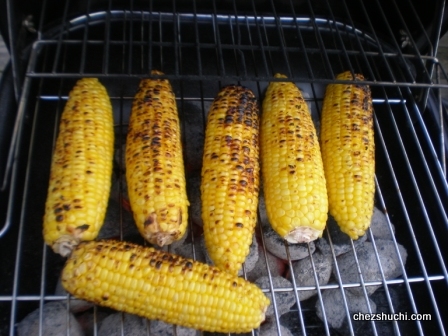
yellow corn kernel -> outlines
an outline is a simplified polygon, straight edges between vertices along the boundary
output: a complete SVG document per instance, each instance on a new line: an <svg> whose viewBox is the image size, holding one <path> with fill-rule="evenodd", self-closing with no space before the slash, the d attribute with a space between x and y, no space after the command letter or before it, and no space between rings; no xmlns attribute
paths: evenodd
<svg viewBox="0 0 448 336"><path fill-rule="evenodd" d="M201 187L202 213L204 236L207 250L212 261L220 269L236 275L249 252L256 223L257 215L259 184L259 131L258 108L255 96L250 90L240 86L232 85L224 88L217 95L209 111L206 129L203 162Z"/></svg>
<svg viewBox="0 0 448 336"><path fill-rule="evenodd" d="M293 82L270 82L262 105L261 132L261 155L264 195L268 218L274 230L282 237L290 243L302 243L314 240L321 236L326 224L328 209L328 201L322 160L315 128L306 103L300 91ZM283 75L276 74L275 78L287 78Z"/></svg>
<svg viewBox="0 0 448 336"><path fill-rule="evenodd" d="M91 240L96 238L103 223L107 207L111 184L114 140L113 117L111 103L106 90L96 78L85 78L78 81L70 93L69 97L62 114L51 166L50 180L43 221L43 233L45 242L52 247L55 252L65 256L69 254L74 246L83 240Z"/></svg>
<svg viewBox="0 0 448 336"><path fill-rule="evenodd" d="M150 319L159 319L165 322L210 332L249 332L252 328L257 328L264 319L269 300L256 285L205 264L161 251L124 242L112 241L85 242L78 246L67 261L62 274L62 284L67 291L78 298L94 302L99 305L134 314Z"/></svg>
<svg viewBox="0 0 448 336"><path fill-rule="evenodd" d="M181 238L185 233L188 220L188 204L182 150L180 126L174 93L168 80L162 79L145 79L140 82L139 89L134 99L129 124L126 146L126 177L130 202L135 222L141 235L151 243L161 246L167 245ZM152 75L163 75L158 71L152 71Z"/></svg>
<svg viewBox="0 0 448 336"><path fill-rule="evenodd" d="M373 112L370 88L366 85L357 84L331 84L327 86L322 110L321 137L322 154L328 191L330 213L335 219L342 231L349 235L352 239L356 239L363 235L370 225L373 212L375 187L374 178L375 169L373 119ZM352 74L348 71L337 76L337 80L353 80ZM365 80L362 75L356 74L354 78L358 81Z"/></svg>

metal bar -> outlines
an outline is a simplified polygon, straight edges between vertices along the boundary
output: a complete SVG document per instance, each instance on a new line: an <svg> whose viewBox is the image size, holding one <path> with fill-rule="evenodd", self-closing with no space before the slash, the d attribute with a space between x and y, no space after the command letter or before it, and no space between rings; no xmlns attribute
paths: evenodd
<svg viewBox="0 0 448 336"><path fill-rule="evenodd" d="M411 234L412 240L422 272L424 275L425 280L428 290L430 293L430 297L434 307L437 307L432 289L430 283L428 279L428 275L424 261L417 241L414 232L412 225L412 222L410 218L402 195L400 191L400 187L393 167L388 155L387 160L389 168L391 174L393 178L393 182L397 192L404 215L406 219L406 223L409 230ZM406 164L405 166L409 172L411 176L413 184L417 194L419 194L418 189L412 169L410 165L404 145L402 142L402 138L398 131L398 127L395 121L394 114L390 110L390 114L396 135L398 144L400 145L401 150L405 156ZM381 142L381 144L385 153L387 153L387 148L383 139ZM379 129L379 125L376 119L374 117L376 128ZM438 316L439 323L441 326L441 330L443 330L443 326L441 324L440 316ZM419 324L420 333L423 334L423 332ZM448 277L444 276L445 281L448 281ZM416 310L414 301L412 302L415 310ZM430 227L430 223L427 223L429 227ZM426 211L423 205L424 212ZM386 95L385 91L384 93L385 97ZM438 309L435 310L438 312Z"/></svg>
<svg viewBox="0 0 448 336"><path fill-rule="evenodd" d="M82 74L83 74L85 70L85 67L86 53L88 36L89 28L90 17L88 13L90 12L90 10L91 0L88 0L87 3L87 10L86 8L87 15L85 24L83 37L81 50L81 62L79 71L81 75Z"/></svg>
<svg viewBox="0 0 448 336"><path fill-rule="evenodd" d="M21 93L20 73L18 56L16 36L17 36L16 32L12 30L17 26L15 23L14 7L13 0L7 0L6 5L8 25L8 35L10 47L9 49L11 58L10 59L12 72L13 74L13 79L14 91L16 102L19 102L19 100Z"/></svg>

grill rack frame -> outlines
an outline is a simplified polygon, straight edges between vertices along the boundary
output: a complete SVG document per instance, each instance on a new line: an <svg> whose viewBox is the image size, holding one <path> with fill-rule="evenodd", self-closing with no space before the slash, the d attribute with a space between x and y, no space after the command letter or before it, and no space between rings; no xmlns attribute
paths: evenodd
<svg viewBox="0 0 448 336"><path fill-rule="evenodd" d="M398 139L402 140L400 133L400 122L395 119L395 106L400 105L404 111L408 121L413 139L420 148L419 155L424 165L424 171L429 176L432 192L437 202L436 206L447 227L446 207L443 202L446 197L448 188L446 182L446 159L444 147L444 123L446 112L441 106L441 91L448 88L447 84L439 84L440 77L447 79L446 72L434 56L423 56L418 53L412 54L403 54L398 47L393 55L383 52L373 53L373 56L381 57L385 59L401 57L406 63L411 60L416 60L426 67L425 63L430 63L429 69L435 66L437 71L436 85L431 79L430 70L425 78L427 82L418 82L415 77L410 77L414 80L406 81L368 80L367 84L378 88L382 93L381 98L374 100L374 106L384 105L389 112L392 121L395 125ZM146 75L131 72L114 74L86 73L82 71L78 73L64 73L64 65L61 71L57 71L56 61L51 72L35 72L36 65L42 53L42 47L52 44L56 44L58 50L64 48L64 43L72 43L84 46L88 44L88 30L92 23L90 14L78 16L75 20L67 20L68 6L66 4L62 26L58 39L54 40L42 33L33 45L24 83L15 132L16 141L12 145L13 158L19 156L19 150L24 146L29 149L27 162L30 162L36 143L25 144L26 117L31 117L33 121L31 139L35 139L36 124L38 120L36 115L41 111L40 101L53 100L57 102L57 112L53 124L53 142L56 134L59 114L62 110L63 103L66 98L63 94L63 86L61 85L56 95L37 95L35 106L30 101L30 95L33 85L38 81L41 90L46 80L59 79L69 81L82 76L94 76L106 79L110 78L119 79L140 78ZM322 305L322 290L334 288L339 288L344 298L345 308L348 316L348 308L344 289L351 287L362 287L367 299L366 286L382 284L390 308L393 312L394 307L388 287L401 283L406 286L407 293L410 297L413 312L418 312L411 287L412 283L423 283L427 286L440 330L445 334L446 324L439 312L438 304L432 288L434 282L441 281L448 284L448 277L444 260L436 237L432 229L432 222L428 213L433 211L426 205L421 195L421 184L413 170L414 166L409 160L406 148L402 141L401 146L404 157L408 160L406 167L409 171L415 193L424 212L426 225L431 235L432 242L437 248L437 256L441 265L441 274L428 274L419 243L413 234L413 225L414 221L408 213L407 201L403 197L400 191L402 184L395 175L394 163L388 151L388 146L381 132L380 121L375 117L375 129L379 136L380 142L376 144L383 148L394 186L406 220L406 225L413 238L412 243L416 251L422 271L422 276L408 276L403 263L401 266L405 275L400 279L386 280L383 275L379 281L365 283L362 278L359 283L343 284L338 271L337 283L322 286L298 288L294 280L292 288L282 289L274 287L269 273L271 288L265 291L277 292L291 291L295 293L298 307L297 313L302 333L306 334L307 329L297 292L301 290L317 289L319 301ZM32 175L33 167L27 163L25 167L25 180L23 188L24 203L17 202L16 189L21 185L17 182L20 175L20 164L12 159L10 166L11 170L10 197L9 225L19 223L13 285L11 295L0 295L0 303L11 303L10 327L9 332L13 336L18 303L38 301L41 309L45 301L59 300L64 299L70 306L70 301L68 297L55 296L46 294L48 266L47 261L51 252L42 244L40 291L38 295L25 295L19 294L20 273L23 269L22 260L23 251L22 240L25 233L25 221L30 190L29 185ZM202 116L205 121L206 105L210 103L214 96L204 93L203 83L211 81L224 81L255 82L259 98L261 98L263 89L261 84L274 79L270 76L260 77L222 74L212 75L192 76L179 72L181 61L174 67L178 69L173 75L167 74L163 77L179 82L180 95L177 99L182 107L189 100L197 102L202 106ZM436 148L432 141L424 120L423 110L426 103L414 98L413 88L422 89L422 96L433 94L436 98L436 102L439 106L440 125L440 148ZM190 19L200 17L205 20L211 20L213 27L220 24L220 20L232 22L232 14L220 15L215 8L215 13L201 15L197 13L192 14L162 13L155 13L151 14L140 11L131 10L122 12L125 18L130 14L143 17L146 15L151 18L164 16L172 19L175 33L180 25L179 21L183 16ZM311 69L311 76L291 76L291 80L299 84L309 84L310 91L314 93L307 99L310 103L314 113L319 113L322 97L314 91L314 85L331 83L336 82L330 65L330 75L315 78ZM261 45L260 50L269 54L279 47L287 61L288 49L283 40L282 29L286 29L285 22L294 22L298 26L299 17L284 17L275 15L269 18L273 22L272 27L278 30L280 44L272 48ZM133 97L129 95L111 96L113 101L117 101L120 108L117 126L121 135L126 124L123 120L125 106ZM82 40L76 40L70 41L63 38L67 25L84 28L86 32ZM196 81L201 83L198 97L186 97L183 92L182 81ZM377 194L377 201L385 213L390 227L392 221L388 214L389 207L386 207L386 201L381 190L378 180L376 180ZM326 20L311 16L308 21L314 26L310 29L322 32L317 22L334 23L336 27L347 27L347 25L331 20ZM217 33L215 42L217 49L217 63L223 62L222 54L223 46ZM15 222L12 214L14 206L18 203L20 209L19 220ZM122 43L124 48L135 43L131 37L128 41L125 30ZM398 97L389 98L387 87L397 89ZM248 16L241 16L234 14L234 27L240 19L247 21ZM253 15L253 23L258 27L259 19L263 22L263 16ZM325 318L323 326L326 335L332 332ZM399 323L394 322L393 327L396 334L401 334ZM348 318L348 328L351 334L356 332L352 323ZM174 49L182 50L182 45L174 38ZM418 333L423 334L422 323L416 322ZM426 141L423 146L429 145L429 154L421 146L422 139ZM276 313L277 330L280 335L280 320ZM381 46L380 39L374 35L372 41ZM435 159L435 167L430 167L428 158ZM339 56L349 58L348 54L344 49ZM377 335L376 324L372 322L373 334ZM106 52L102 59L109 61L110 57ZM347 28L356 32L355 37L361 31L354 28ZM359 55L365 58L368 54L361 51ZM160 48L167 47L164 42L160 41ZM263 24L263 30L270 29L269 25ZM107 13L118 14L119 12L105 11L107 20ZM262 246L266 258L266 248L264 242ZM288 266L292 269L292 263L289 257ZM33 111L29 112L29 105L34 106ZM329 241L331 246L331 236L326 232ZM332 247L334 261L337 266L336 258ZM318 43L325 44L322 40L317 37ZM233 44L233 49L236 54L237 45ZM9 227L5 228L1 233L6 233ZM182 56L178 55L174 57L181 60ZM326 49L322 47L325 59ZM374 241L369 229L368 235ZM439 181L443 180L444 184L438 185ZM398 252L397 242L394 238L395 245ZM82 61L86 60L84 51ZM162 54L160 63L164 64ZM354 246L352 241L352 250L356 251ZM357 67L351 66L352 72ZM304 48L305 54L310 50ZM127 68L132 69L131 62ZM285 247L289 255L287 243ZM177 36L183 36L179 31ZM201 43L196 47L201 49ZM88 13L89 1L86 9ZM39 32L44 31L41 26ZM324 63L330 64L328 59ZM341 38L340 31L337 35ZM130 32L129 37L134 36ZM263 230L260 226L257 230ZM263 241L262 231L260 235ZM123 62L123 71L125 66Z"/></svg>

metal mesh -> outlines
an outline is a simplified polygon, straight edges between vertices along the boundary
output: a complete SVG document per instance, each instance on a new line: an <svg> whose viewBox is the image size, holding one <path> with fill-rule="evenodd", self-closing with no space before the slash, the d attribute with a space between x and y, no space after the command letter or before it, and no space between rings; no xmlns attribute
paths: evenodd
<svg viewBox="0 0 448 336"><path fill-rule="evenodd" d="M209 106L221 86L237 82L253 90L261 102L265 88L276 72L283 72L301 88L310 107L317 129L325 87L341 71L362 72L371 86L374 100L376 155L376 207L385 214L395 250L399 254L399 243L408 250L407 263L400 258L401 277L386 280L375 239L370 230L366 234L372 243L380 272L377 279L367 281L361 271L357 282L345 283L342 279L331 233L323 232L332 252L333 274L328 284L319 285L313 256L310 252L316 286L300 287L292 276L290 288L275 288L268 263L266 271L271 282L265 293L273 293L274 329L280 334L280 325L286 325L294 335L380 334L445 334L448 312L443 296L448 288L446 257L448 187L446 177L446 114L441 97L448 87L438 82L447 75L436 58L437 42L425 33L417 12L410 2L405 4L412 17L401 14L402 2L391 1L387 12L376 2L356 2L356 17L351 3L305 2L302 7L285 2L280 6L247 2L241 11L237 2L229 2L222 10L216 2L207 10L195 2L159 9L153 2L143 5L131 2L128 8L116 8L112 0L99 10L90 0L72 16L74 3L67 1L58 20L47 26L46 20L51 4L44 3L37 41L32 45L20 102L10 164L10 197L7 220L1 234L3 278L0 284L1 333L15 335L17 323L36 308L42 308L46 302L62 300L69 308L73 298L53 295L63 261L42 242L41 227L53 145L56 138L59 119L69 91L78 77L97 76L109 91L114 109L118 187L122 199L125 187L119 178L123 175L123 147L131 104L139 79L148 76L150 69L159 69L170 79L177 97L182 127L187 178L194 176L200 169L201 155L192 139L203 133ZM369 312L373 312L367 289L377 285L382 287L375 292L377 312L431 313L432 321L400 321L356 323L352 318L348 289L360 287ZM323 304L323 293L328 290L340 291L346 318L342 329L332 328L325 314L321 320L316 315L316 307ZM279 317L276 302L277 294L293 292L296 302L289 312ZM259 225L256 230L261 243L261 258L268 258L264 228ZM422 35L431 50L422 56L414 38ZM290 257L290 247L285 242L286 267L293 274L295 265ZM299 301L299 292L316 289L318 294L305 301ZM361 270L355 243L351 240L350 245L357 269ZM123 239L124 209L120 207L119 238ZM94 335L99 329L96 306L92 326ZM402 29L394 31L390 17L395 17ZM198 245L198 237L190 233L193 252ZM189 231L193 231L194 223L190 222Z"/></svg>

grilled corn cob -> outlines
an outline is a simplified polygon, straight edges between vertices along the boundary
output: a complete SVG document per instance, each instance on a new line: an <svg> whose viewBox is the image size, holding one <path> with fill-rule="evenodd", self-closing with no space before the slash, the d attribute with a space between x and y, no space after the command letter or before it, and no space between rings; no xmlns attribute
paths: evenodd
<svg viewBox="0 0 448 336"><path fill-rule="evenodd" d="M268 218L274 230L282 237L290 243L302 243L314 240L321 236L326 224L328 208L328 201L322 161L316 131L307 106L300 91L293 82L270 82L263 103L263 109L261 125L261 155L265 202ZM287 78L283 75L276 74L275 78Z"/></svg>
<svg viewBox="0 0 448 336"><path fill-rule="evenodd" d="M269 300L256 285L252 284L241 278L235 277L205 264L161 251L128 243L115 241L85 242L78 246L67 261L62 274L62 284L67 291L76 297L91 301L97 304L151 319L159 319L169 323L212 332L246 332L258 327L265 317L265 312L269 304Z"/></svg>
<svg viewBox="0 0 448 336"><path fill-rule="evenodd" d="M168 80L162 79L145 79L141 82L133 103L129 124L126 146L126 175L129 197L134 219L139 231L150 243L162 246L169 244L181 238L185 232L188 218L186 185L183 162L180 128L174 93ZM163 73L152 70L152 74L160 75Z"/></svg>
<svg viewBox="0 0 448 336"><path fill-rule="evenodd" d="M328 191L330 213L335 219L342 231L349 235L352 239L356 239L363 235L369 226L373 212L375 186L374 182L374 172L375 168L374 153L373 112L370 89L367 85L349 84L329 84L326 90L322 111L321 138L322 154ZM344 72L336 77L341 80L354 80L351 72ZM359 81L365 80L363 76L358 74L354 77Z"/></svg>
<svg viewBox="0 0 448 336"><path fill-rule="evenodd" d="M112 107L106 90L96 78L86 78L78 81L70 93L62 115L51 167L50 180L43 221L43 233L45 242L52 247L55 252L65 256L69 254L73 247L82 240L92 240L97 236L105 216L110 190L112 169L114 136Z"/></svg>
<svg viewBox="0 0 448 336"><path fill-rule="evenodd" d="M259 152L258 134L259 130L258 108L255 96L250 90L240 86L231 85L224 88L219 92L210 109L207 122L204 149L201 187L202 213L204 236L207 250L212 261L220 269L236 275L249 252L256 223L259 186L259 164L258 160Z"/></svg>

